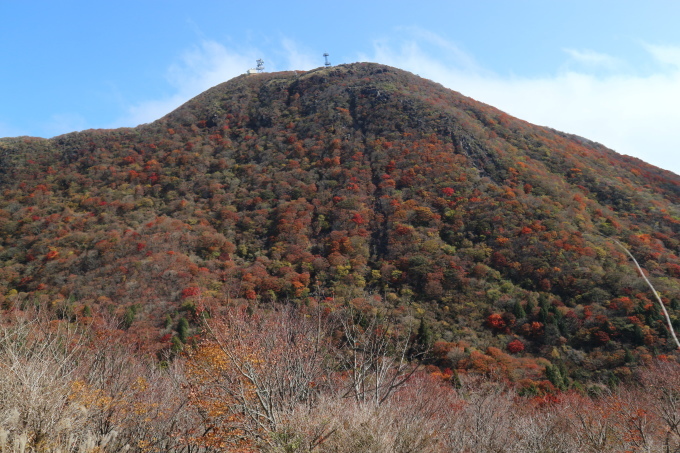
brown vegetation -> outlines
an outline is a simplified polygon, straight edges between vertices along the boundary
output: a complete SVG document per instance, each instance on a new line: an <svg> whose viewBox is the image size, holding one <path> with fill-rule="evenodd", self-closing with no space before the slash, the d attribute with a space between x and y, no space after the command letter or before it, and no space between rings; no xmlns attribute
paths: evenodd
<svg viewBox="0 0 680 453"><path fill-rule="evenodd" d="M424 368L405 374L398 359L403 343L396 332L385 334L388 323L364 322L349 311L299 314L285 307L268 313L235 308L219 319L208 321L210 336L167 365L149 362L121 347L101 344L101 331L75 331L67 323L17 320L0 335L0 452L217 452L221 451L316 452L568 452L674 451L680 448L680 365L673 361L658 361L636 371L636 380L612 390L604 387L560 392L547 384L548 392L528 393L522 384L494 371L486 376L461 370L443 373L434 368ZM370 347L378 340L387 346L378 353ZM359 387L355 368L364 369ZM360 331L361 343L347 340ZM362 360L347 360L362 353Z"/></svg>

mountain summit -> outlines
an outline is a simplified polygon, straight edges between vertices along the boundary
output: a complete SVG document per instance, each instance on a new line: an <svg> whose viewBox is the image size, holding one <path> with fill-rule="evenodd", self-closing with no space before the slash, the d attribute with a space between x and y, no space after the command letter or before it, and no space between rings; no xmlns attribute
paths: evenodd
<svg viewBox="0 0 680 453"><path fill-rule="evenodd" d="M680 311L680 177L577 136L535 126L407 72L378 64L358 63L309 71L244 75L210 89L156 122L134 128L75 132L48 140L24 137L0 139L0 301L4 310L23 310L36 305L70 320L98 317L116 321L145 347L168 348L171 328L184 318L184 332L196 325L201 314L231 304L270 304L279 300L302 305L353 306L398 314L402 322L427 326L429 344L438 339L437 359L442 366L475 366L469 351L498 350L555 358L591 377L603 372L614 376L628 360L674 349L652 295L614 239L626 245L651 276L677 324ZM462 351L456 359L450 352L455 347Z"/></svg>

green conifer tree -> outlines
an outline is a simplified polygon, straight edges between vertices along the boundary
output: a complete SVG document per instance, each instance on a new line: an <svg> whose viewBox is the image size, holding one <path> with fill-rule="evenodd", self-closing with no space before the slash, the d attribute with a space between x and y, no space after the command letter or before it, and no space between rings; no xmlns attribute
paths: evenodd
<svg viewBox="0 0 680 453"><path fill-rule="evenodd" d="M178 322L178 324L176 330L178 334L179 339L182 343L186 343L187 340L189 335L189 324L186 318L182 317Z"/></svg>

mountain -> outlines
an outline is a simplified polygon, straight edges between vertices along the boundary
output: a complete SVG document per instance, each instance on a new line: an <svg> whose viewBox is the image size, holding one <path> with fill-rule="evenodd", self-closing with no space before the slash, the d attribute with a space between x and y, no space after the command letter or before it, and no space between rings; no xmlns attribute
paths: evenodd
<svg viewBox="0 0 680 453"><path fill-rule="evenodd" d="M499 357L544 357L577 379L625 379L630 365L674 350L654 297L616 240L625 245L650 275L676 326L680 327L680 177L585 139L528 123L405 71L377 64L359 63L308 71L243 75L210 89L156 122L133 128L85 131L47 139L24 137L0 139L0 302L6 313L35 307L72 322L114 322L144 350L168 349L173 338L198 332L199 317L233 304L268 305L282 301L302 307L352 305L363 310L377 310L397 316L402 324L421 326L414 340L432 346L431 363L443 367L484 370L484 361L500 362Z"/></svg>

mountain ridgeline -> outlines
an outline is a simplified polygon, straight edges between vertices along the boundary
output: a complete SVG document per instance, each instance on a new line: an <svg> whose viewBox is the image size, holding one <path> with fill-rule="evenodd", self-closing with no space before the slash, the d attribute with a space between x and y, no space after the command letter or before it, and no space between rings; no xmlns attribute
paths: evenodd
<svg viewBox="0 0 680 453"><path fill-rule="evenodd" d="M21 137L0 139L0 301L5 312L36 307L68 320L113 319L145 349L169 349L173 336L185 341L199 329L201 315L228 305L289 303L300 307L352 305L359 309L388 313L404 325L421 326L415 340L431 346L431 362L442 367L483 370L479 357L497 361L499 349L510 357L546 358L576 379L618 379L626 376L631 363L674 351L669 333L652 295L615 239L626 245L649 274L676 324L680 324L680 177L577 136L535 126L407 72L378 64L358 63L309 71L244 75L210 89L156 122L134 128L84 131L47 139Z"/></svg>

